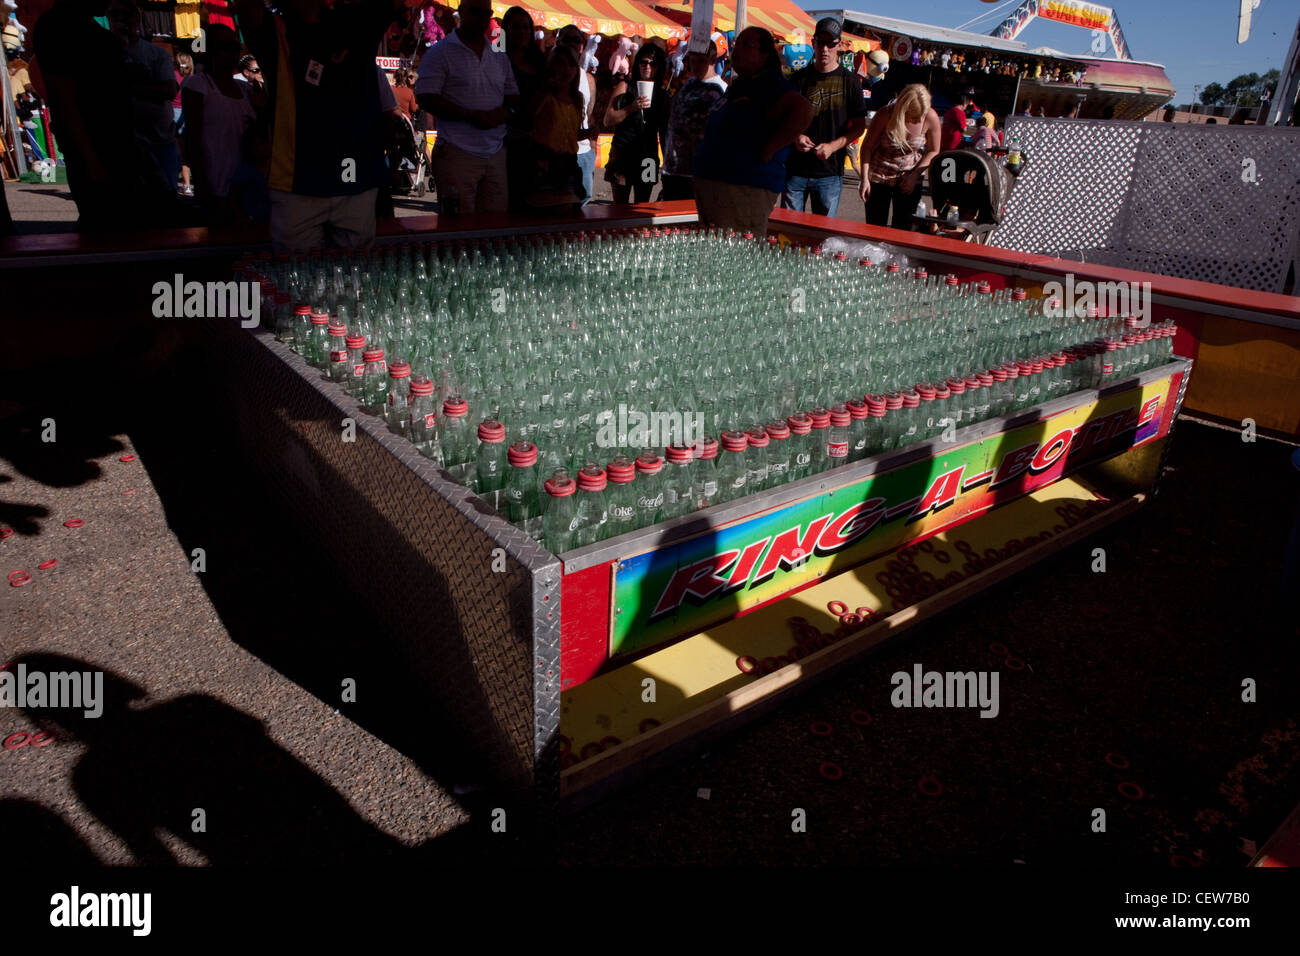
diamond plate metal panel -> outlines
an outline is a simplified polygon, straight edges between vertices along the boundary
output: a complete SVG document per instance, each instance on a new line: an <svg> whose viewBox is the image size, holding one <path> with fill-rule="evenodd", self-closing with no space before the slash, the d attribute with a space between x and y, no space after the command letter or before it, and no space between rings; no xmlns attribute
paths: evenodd
<svg viewBox="0 0 1300 956"><path fill-rule="evenodd" d="M350 576L370 590L388 648L430 691L432 706L473 742L496 781L512 789L534 789L543 804L558 798L558 756L551 753L559 722L559 562L459 485L447 479L408 442L390 433L384 424L266 332L248 333L233 323L207 324L232 376L230 394L247 446L302 519ZM493 572L492 563L499 547L504 553L506 571ZM355 442L344 441L344 421L355 421Z"/></svg>
<svg viewBox="0 0 1300 956"><path fill-rule="evenodd" d="M1025 167L1013 189L1004 221L990 238L990 244L1004 248L1264 291L1281 292L1300 245L1300 130L1290 128L1125 122L1014 117L1008 120L1007 139L1018 138L1026 155Z"/></svg>

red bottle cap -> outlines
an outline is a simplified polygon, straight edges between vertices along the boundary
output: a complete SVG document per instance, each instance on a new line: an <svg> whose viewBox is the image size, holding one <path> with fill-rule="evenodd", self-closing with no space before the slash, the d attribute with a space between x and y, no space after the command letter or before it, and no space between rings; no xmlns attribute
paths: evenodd
<svg viewBox="0 0 1300 956"><path fill-rule="evenodd" d="M914 270L913 276L915 280L924 280L928 279L928 271L923 267L919 267Z"/></svg>
<svg viewBox="0 0 1300 956"><path fill-rule="evenodd" d="M997 377L992 373L988 372L982 372L977 374L977 377L980 385L984 387L991 387Z"/></svg>
<svg viewBox="0 0 1300 956"><path fill-rule="evenodd" d="M304 303L300 303L295 306L295 316L311 315L311 310L310 305Z"/></svg>
<svg viewBox="0 0 1300 956"><path fill-rule="evenodd" d="M902 396L903 405L908 408L915 408L919 407L920 401L920 395L914 392L909 393L904 393Z"/></svg>
<svg viewBox="0 0 1300 956"><path fill-rule="evenodd" d="M830 412L823 408L816 408L811 411L810 416L813 429L824 429L830 427Z"/></svg>
<svg viewBox="0 0 1300 956"><path fill-rule="evenodd" d="M398 360L388 366L390 377L394 379L408 378L411 374L411 368L409 362L402 360Z"/></svg>
<svg viewBox="0 0 1300 956"><path fill-rule="evenodd" d="M866 257L858 259L858 265L862 267L870 267L872 264L872 260Z"/></svg>
<svg viewBox="0 0 1300 956"><path fill-rule="evenodd" d="M745 432L725 431L721 433L721 442L723 449L732 452L743 452L749 447L749 437Z"/></svg>
<svg viewBox="0 0 1300 956"><path fill-rule="evenodd" d="M764 427L746 431L749 446L757 448L763 448L768 446L771 440Z"/></svg>
<svg viewBox="0 0 1300 956"><path fill-rule="evenodd" d="M508 462L511 466L520 467L530 467L536 463L538 456L538 447L530 442L519 441L511 444L508 449L507 456Z"/></svg>
<svg viewBox="0 0 1300 956"><path fill-rule="evenodd" d="M892 411L903 407L904 402L904 398L901 392L894 392L885 396L886 408Z"/></svg>
<svg viewBox="0 0 1300 956"><path fill-rule="evenodd" d="M887 272L892 274L901 272L900 266L895 262L890 262L887 267Z"/></svg>
<svg viewBox="0 0 1300 956"><path fill-rule="evenodd" d="M963 380L964 387L968 390L980 387L982 384L978 375L968 375Z"/></svg>
<svg viewBox="0 0 1300 956"><path fill-rule="evenodd" d="M765 430L771 439L779 441L788 439L791 433L789 425L785 423L775 422L766 425Z"/></svg>
<svg viewBox="0 0 1300 956"><path fill-rule="evenodd" d="M953 393L949 386L946 383L939 386L936 392L935 400L945 400L951 398Z"/></svg>
<svg viewBox="0 0 1300 956"><path fill-rule="evenodd" d="M329 317L327 313L310 312L310 321L312 325L329 325Z"/></svg>
<svg viewBox="0 0 1300 956"><path fill-rule="evenodd" d="M602 491L606 488L607 478L605 470L595 465L586 465L578 472L577 486L579 490L594 492Z"/></svg>
<svg viewBox="0 0 1300 956"><path fill-rule="evenodd" d="M991 370L987 374L996 382L1001 383L1007 381L1008 377L1008 372L1004 369L999 367Z"/></svg>
<svg viewBox="0 0 1300 956"><path fill-rule="evenodd" d="M353 350L359 350L364 348L365 342L364 337L360 336L346 336L345 343L348 349Z"/></svg>
<svg viewBox="0 0 1300 956"><path fill-rule="evenodd" d="M836 408L830 412L830 424L836 427L848 427L852 417L847 408Z"/></svg>
<svg viewBox="0 0 1300 956"><path fill-rule="evenodd" d="M839 252L835 254L835 259L842 262L847 260L847 254L843 252Z"/></svg>
<svg viewBox="0 0 1300 956"><path fill-rule="evenodd" d="M937 390L935 385L927 383L921 383L916 386L916 391L922 400L930 401L934 399Z"/></svg>
<svg viewBox="0 0 1300 956"><path fill-rule="evenodd" d="M412 378L410 385L410 394L415 395L432 395L434 390L434 383L426 377L422 376L417 378Z"/></svg>
<svg viewBox="0 0 1300 956"><path fill-rule="evenodd" d="M990 284L986 279L979 282L977 288L977 292L981 294L989 294L992 292L992 288Z"/></svg>
<svg viewBox="0 0 1300 956"><path fill-rule="evenodd" d="M454 397L444 400L443 412L446 417L457 418L468 416L468 404L462 399Z"/></svg>
<svg viewBox="0 0 1300 956"><path fill-rule="evenodd" d="M853 420L862 420L866 418L868 414L868 409L866 401L856 400L852 400L846 403L847 410Z"/></svg>
<svg viewBox="0 0 1300 956"><path fill-rule="evenodd" d="M963 394L966 388L966 382L963 378L951 377L946 380L946 384L952 394ZM975 381L974 384L977 386L979 382Z"/></svg>
<svg viewBox="0 0 1300 956"><path fill-rule="evenodd" d="M477 433L480 440L485 443L491 444L502 443L505 438L505 427L501 422L490 419L482 421L478 427Z"/></svg>
<svg viewBox="0 0 1300 956"><path fill-rule="evenodd" d="M567 477L561 483L557 483L554 478L547 480L544 484L544 488L548 495L559 498L573 495L577 489L576 483L571 478Z"/></svg>
<svg viewBox="0 0 1300 956"><path fill-rule="evenodd" d="M363 352L363 361L367 363L382 361L384 357L384 353L382 349L365 349Z"/></svg>
<svg viewBox="0 0 1300 956"><path fill-rule="evenodd" d="M802 435L806 435L810 433L812 428L812 421L806 412L799 412L788 417L787 422L788 426L793 434Z"/></svg>
<svg viewBox="0 0 1300 956"><path fill-rule="evenodd" d="M346 336L347 328L342 325L332 324L328 326L328 336L335 337Z"/></svg>
<svg viewBox="0 0 1300 956"><path fill-rule="evenodd" d="M1027 297L1027 291L1022 288L1015 288L1012 293L1012 299L1015 301L1024 301Z"/></svg>
<svg viewBox="0 0 1300 956"><path fill-rule="evenodd" d="M694 456L691 446L673 444L666 447L666 456L668 461L675 464L680 464L687 463L693 460Z"/></svg>
<svg viewBox="0 0 1300 956"><path fill-rule="evenodd" d="M636 458L635 463L636 469L639 474L651 475L659 473L663 467L663 459L656 455L649 456L641 455Z"/></svg>
<svg viewBox="0 0 1300 956"><path fill-rule="evenodd" d="M636 475L636 467L632 462L625 459L621 461L612 461L607 464L606 469L608 480L613 483L624 484L633 482Z"/></svg>
<svg viewBox="0 0 1300 956"><path fill-rule="evenodd" d="M865 401L869 409L876 407L884 408L886 405L886 399L884 395L878 394L870 394L865 396Z"/></svg>
<svg viewBox="0 0 1300 956"><path fill-rule="evenodd" d="M717 439L707 436L693 444L693 450L697 458L701 460L711 460L716 459L719 451L719 443Z"/></svg>

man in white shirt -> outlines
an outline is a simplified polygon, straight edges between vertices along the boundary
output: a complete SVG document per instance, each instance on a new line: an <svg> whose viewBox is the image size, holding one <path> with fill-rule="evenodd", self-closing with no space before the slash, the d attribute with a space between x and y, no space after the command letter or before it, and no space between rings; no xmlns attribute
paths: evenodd
<svg viewBox="0 0 1300 956"><path fill-rule="evenodd" d="M508 110L518 103L519 93L508 56L490 48L486 34L492 14L491 0L460 0L460 26L426 53L418 67L419 77L415 89L419 106L437 117L438 131L431 164L442 213L504 212L507 208L508 192L504 143Z"/></svg>

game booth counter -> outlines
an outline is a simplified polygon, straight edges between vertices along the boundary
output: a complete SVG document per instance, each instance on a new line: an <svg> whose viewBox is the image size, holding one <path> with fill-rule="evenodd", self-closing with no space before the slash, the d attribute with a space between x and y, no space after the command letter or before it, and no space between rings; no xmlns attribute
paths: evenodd
<svg viewBox="0 0 1300 956"><path fill-rule="evenodd" d="M247 329L231 318L199 321L210 359L227 373L212 413L237 417L245 458L261 469L305 530L352 580L366 580L385 654L419 680L440 717L475 744L493 778L505 788L531 794L543 808L576 807L762 712L872 648L1137 510L1155 491L1181 409L1231 418L1248 408L1259 428L1300 434L1300 395L1291 387L1300 350L1300 304L1294 298L1062 261L778 209L768 227L771 240L811 248L833 238L883 243L933 273L1038 294L1068 283L1151 282L1154 321L1176 320L1175 357L1097 389L1086 389L905 447L565 553L552 554L428 460L262 326ZM160 274L220 278L252 274L272 260L263 234L191 230L174 234L102 241L44 236L3 240L1 267L62 276L68 294L46 304L93 335L107 320L139 324ZM697 220L692 203L589 208L582 216L544 222L489 215L457 220L417 217L385 224L379 244L458 242L535 235L551 240L601 230L690 228ZM28 323L11 329L30 360L55 360L63 352ZM91 316L75 305L88 282L106 307ZM355 441L340 441L340 421L355 421ZM1024 667L1007 648L1007 668Z"/></svg>

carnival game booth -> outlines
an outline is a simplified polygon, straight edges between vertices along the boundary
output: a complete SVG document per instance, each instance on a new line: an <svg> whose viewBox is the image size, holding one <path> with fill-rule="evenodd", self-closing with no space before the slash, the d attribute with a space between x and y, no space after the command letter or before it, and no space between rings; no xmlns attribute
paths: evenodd
<svg viewBox="0 0 1300 956"><path fill-rule="evenodd" d="M1154 493L1192 370L1186 317L1210 326L1227 310L1300 326L1295 300L1084 265L778 210L765 237L717 237L745 256L774 256L807 268L880 270L881 254L911 270L879 274L880 281L915 283L944 275L973 297L1024 292L1028 303L1050 284L1123 278L1150 281L1156 293L1153 330L1175 309L1180 329L1173 341L1128 327L1144 358L1097 386L1074 388L933 436L901 442L845 464L612 537L552 552L463 484L464 470L441 468L275 335L271 315L256 329L225 318L204 322L209 356L225 373L225 391L212 399L239 422L246 459L258 463L314 543L329 551L343 573L366 584L385 654L415 677L457 731L473 742L501 785L531 791L544 809L577 805L761 712L881 643L1137 509ZM596 209L579 218L543 224L497 217L441 221L429 216L386 224L379 253L455 259L511 249L543 258L604 241L615 251L629 234L644 248L687 240L696 215L690 202ZM48 237L3 241L1 267L85 275L104 300L133 301L160 270L221 277L273 274L281 264L252 237L194 232L147 239L149 249ZM809 251L865 241L884 247L872 266ZM354 441L340 441L340 422L355 423ZM97 326L69 303L69 320ZM28 341L26 358L39 362L41 350ZM894 415L871 399L869 415ZM940 352L969 351L965 338ZM630 275L629 289L643 288L644 276Z"/></svg>

